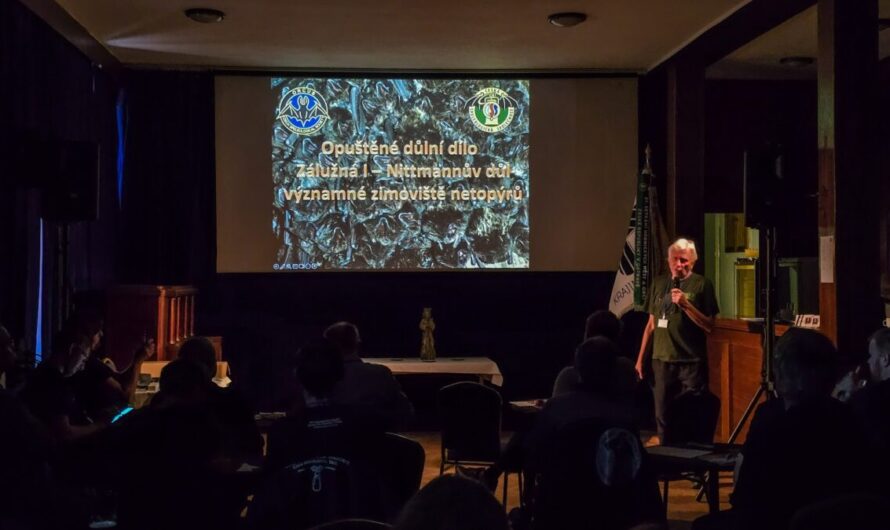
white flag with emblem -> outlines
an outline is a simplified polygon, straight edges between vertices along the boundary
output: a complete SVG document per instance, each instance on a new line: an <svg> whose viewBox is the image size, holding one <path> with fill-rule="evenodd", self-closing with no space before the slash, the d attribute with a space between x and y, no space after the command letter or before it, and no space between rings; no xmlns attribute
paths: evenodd
<svg viewBox="0 0 890 530"><path fill-rule="evenodd" d="M634 308L634 269L636 236L635 229L636 200L635 201L620 262L618 268L610 299L609 310L620 318L623 315Z"/></svg>

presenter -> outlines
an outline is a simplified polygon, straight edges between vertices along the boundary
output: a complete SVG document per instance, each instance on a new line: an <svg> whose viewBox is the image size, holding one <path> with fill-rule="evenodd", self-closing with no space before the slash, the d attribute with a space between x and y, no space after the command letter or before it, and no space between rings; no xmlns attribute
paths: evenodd
<svg viewBox="0 0 890 530"><path fill-rule="evenodd" d="M700 392L707 388L707 361L706 334L711 332L718 309L713 286L708 279L692 271L697 259L695 243L686 239L678 239L668 249L668 262L669 274L653 279L647 300L647 311L650 316L644 331L636 365L637 374L642 379L644 375L644 362L650 340L654 340L652 350L652 369L654 377L654 387L653 392L658 440L664 442L666 410L674 399L685 392Z"/></svg>

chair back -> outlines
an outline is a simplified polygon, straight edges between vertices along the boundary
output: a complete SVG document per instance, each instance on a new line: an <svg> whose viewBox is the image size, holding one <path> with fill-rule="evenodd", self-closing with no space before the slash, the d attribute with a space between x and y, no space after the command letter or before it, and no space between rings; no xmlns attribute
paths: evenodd
<svg viewBox="0 0 890 530"><path fill-rule="evenodd" d="M690 443L709 444L713 443L719 415L720 405L719 398L707 390L697 392L686 392L680 395L670 403L665 411L665 420L664 443L670 445L681 445Z"/></svg>
<svg viewBox="0 0 890 530"><path fill-rule="evenodd" d="M501 413L502 400L498 392L482 384L473 382L458 382L441 388L438 393L438 409L440 418L443 461L454 462L495 462L500 456Z"/></svg>
<svg viewBox="0 0 890 530"><path fill-rule="evenodd" d="M577 421L562 428L545 444L541 454L535 458L535 495L532 501L532 517L535 529L613 529L626 528L644 520L663 517L658 486L637 433L635 427L598 419Z"/></svg>
<svg viewBox="0 0 890 530"><path fill-rule="evenodd" d="M377 465L381 476L381 480L386 491L386 512L387 520L393 520L412 496L419 491L425 464L425 452L422 445L416 441L401 435L393 433L385 433L380 442Z"/></svg>

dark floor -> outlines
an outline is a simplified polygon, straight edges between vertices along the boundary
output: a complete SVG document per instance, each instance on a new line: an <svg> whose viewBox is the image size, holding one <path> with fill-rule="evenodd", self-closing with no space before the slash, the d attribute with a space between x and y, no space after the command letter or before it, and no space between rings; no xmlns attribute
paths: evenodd
<svg viewBox="0 0 890 530"><path fill-rule="evenodd" d="M669 525L672 530L688 529L692 521L708 512L707 502L696 502L697 491L690 482L678 481L670 484L669 491L668 514ZM403 434L421 443L426 451L426 461L422 484L425 484L439 475L440 455L440 437L438 432L412 432ZM732 488L732 478L731 473L721 474L721 510L729 509L728 498ZM508 482L508 510L518 505L518 485L514 474ZM500 482L496 495L500 500L502 484Z"/></svg>

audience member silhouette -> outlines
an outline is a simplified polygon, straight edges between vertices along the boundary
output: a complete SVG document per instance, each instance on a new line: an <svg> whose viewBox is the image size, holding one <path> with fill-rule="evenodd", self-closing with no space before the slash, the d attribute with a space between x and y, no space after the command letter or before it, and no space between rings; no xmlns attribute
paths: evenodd
<svg viewBox="0 0 890 530"><path fill-rule="evenodd" d="M7 383L8 379L8 374L16 365L17 356L14 341L11 335L5 327L0 324L0 390L10 390L13 385Z"/></svg>
<svg viewBox="0 0 890 530"><path fill-rule="evenodd" d="M584 340L599 336L605 337L618 344L622 329L622 323L615 314L607 310L598 310L587 317L585 324ZM634 398L634 392L636 381L633 362L626 358L619 355L615 363L614 369L617 376L612 380L616 394L628 402L632 402ZM555 380L552 393L553 397L575 390L580 381L580 374L573 364L562 369Z"/></svg>
<svg viewBox="0 0 890 530"><path fill-rule="evenodd" d="M48 439L44 428L15 396L4 388L0 388L0 425L2 429L0 436L0 528L25 529L49 528L52 523L45 509L52 504L52 486L49 466ZM5 327L0 326L0 378L15 366L16 356L12 339Z"/></svg>
<svg viewBox="0 0 890 530"><path fill-rule="evenodd" d="M301 528L344 517L366 517L377 519L383 518L386 495L375 460L383 431L378 422L368 418L350 408L335 403L330 399L335 385L343 376L343 360L336 345L326 338L303 346L298 355L297 375L302 388L303 404L288 417L273 425L269 433L267 459L268 480L255 497L248 512L249 523L256 528Z"/></svg>
<svg viewBox="0 0 890 530"><path fill-rule="evenodd" d="M624 399L617 390L635 382L634 372L616 370L619 353L616 344L604 336L596 336L584 341L575 351L575 368L580 376L579 384L571 391L551 398L537 415L532 428L527 432L518 432L509 441L498 462L484 470L479 478L493 490L496 486L500 475L504 470L521 468L534 471L534 454L547 450L544 446L560 428L575 421L594 418L612 421L625 425L637 425L638 415L631 403Z"/></svg>
<svg viewBox="0 0 890 530"><path fill-rule="evenodd" d="M389 430L404 429L413 416L413 407L401 389L389 368L380 365L363 362L359 355L361 341L358 328L350 322L337 322L324 330L324 337L334 343L340 350L343 360L344 376L335 386L330 398L334 403L358 409L381 422L384 429Z"/></svg>
<svg viewBox="0 0 890 530"><path fill-rule="evenodd" d="M51 437L56 444L82 439L100 430L106 424L97 422L88 416L77 398L72 377L81 371L90 352L91 338L83 335L73 326L67 326L57 333L53 341L51 355L33 373L21 393L21 398L28 407L31 413L45 425Z"/></svg>
<svg viewBox="0 0 890 530"><path fill-rule="evenodd" d="M254 419L254 411L234 384L223 389L212 382L217 372L216 352L211 341L205 337L196 336L190 338L183 343L178 353L178 358L188 360L200 366L204 374L204 379L207 389L209 407L223 430L222 447L224 453L235 470L245 462L257 465L261 463L262 457L263 441Z"/></svg>
<svg viewBox="0 0 890 530"><path fill-rule="evenodd" d="M230 528L237 523L243 499L239 502L226 477L231 470L226 464L221 443L222 429L208 405L210 399L205 370L199 365L188 360L178 359L167 364L161 371L160 389L147 407L137 410L114 424L108 434L111 455L113 482L120 493L118 517L121 528L147 530L161 528L180 530L199 528Z"/></svg>
<svg viewBox="0 0 890 530"><path fill-rule="evenodd" d="M775 348L776 389L780 399L769 400L757 409L744 445L736 486L731 498L737 528L778 529L787 527L792 516L797 510L812 503L865 489L871 483L864 453L865 443L849 407L830 397L838 354L828 338L815 331L792 328L777 341Z"/></svg>
<svg viewBox="0 0 890 530"><path fill-rule="evenodd" d="M494 497L490 491L477 481L454 475L444 475L433 480L418 492L403 509L394 526L395 530L508 530L509 525L502 506Z"/></svg>
<svg viewBox="0 0 890 530"><path fill-rule="evenodd" d="M579 384L574 391L559 395L549 399L537 417L534 426L525 438L525 451L531 458L561 428L576 421L596 418L622 425L637 425L639 419L636 411L631 404L623 400L617 390L627 385L629 381L621 381L622 377L634 382L634 371L624 372L615 371L619 356L617 345L610 339L603 336L595 336L586 340L575 350L575 367L580 376Z"/></svg>
<svg viewBox="0 0 890 530"><path fill-rule="evenodd" d="M890 465L885 457L890 451L890 328L882 328L871 336L868 343L868 382L866 386L852 395L849 402L863 430L869 448L874 455L882 455L873 463L881 468L878 472L885 477L890 470ZM883 486L885 493L890 488Z"/></svg>
<svg viewBox="0 0 890 530"><path fill-rule="evenodd" d="M4 389L14 395L18 396L34 369L34 359L32 351L25 351L24 341L16 342L9 331L0 325L0 356L6 356L3 362L7 365L0 378L0 389Z"/></svg>
<svg viewBox="0 0 890 530"><path fill-rule="evenodd" d="M587 530L593 528L604 530L624 530L640 522L664 522L664 509L656 478L634 426L597 418L591 418L570 423L559 429L548 440L546 452L535 457L533 467L537 470L531 483L534 488L525 505L526 519L530 515L535 529L556 528L563 530Z"/></svg>

